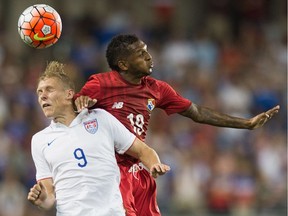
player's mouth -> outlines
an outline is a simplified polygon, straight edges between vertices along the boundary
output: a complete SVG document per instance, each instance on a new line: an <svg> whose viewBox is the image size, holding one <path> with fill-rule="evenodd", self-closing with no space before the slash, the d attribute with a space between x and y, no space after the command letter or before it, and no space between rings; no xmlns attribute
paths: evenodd
<svg viewBox="0 0 288 216"><path fill-rule="evenodd" d="M42 107L43 109L52 105L49 105L51 104L45 103L41 105L43 106Z"/></svg>
<svg viewBox="0 0 288 216"><path fill-rule="evenodd" d="M152 73L153 69L153 65L152 63L149 67L149 72Z"/></svg>

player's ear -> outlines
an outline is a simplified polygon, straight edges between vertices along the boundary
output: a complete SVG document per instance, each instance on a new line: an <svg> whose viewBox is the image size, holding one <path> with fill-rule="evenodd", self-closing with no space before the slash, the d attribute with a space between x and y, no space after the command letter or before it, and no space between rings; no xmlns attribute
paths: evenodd
<svg viewBox="0 0 288 216"><path fill-rule="evenodd" d="M75 92L73 91L75 90L69 89L67 91L67 99L71 100L70 99L72 100L74 96Z"/></svg>
<svg viewBox="0 0 288 216"><path fill-rule="evenodd" d="M118 67L122 70L120 71L124 71L128 70L128 65L127 61L121 60L118 61Z"/></svg>

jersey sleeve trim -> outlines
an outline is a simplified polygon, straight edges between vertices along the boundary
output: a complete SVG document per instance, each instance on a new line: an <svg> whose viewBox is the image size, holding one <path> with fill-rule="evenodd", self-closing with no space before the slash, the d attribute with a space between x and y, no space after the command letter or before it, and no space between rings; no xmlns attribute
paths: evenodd
<svg viewBox="0 0 288 216"><path fill-rule="evenodd" d="M136 137L133 133L133 136L130 136L130 138L129 142L126 142L130 144L128 144L123 148L117 151L117 153L122 154L124 154L133 144L136 138Z"/></svg>
<svg viewBox="0 0 288 216"><path fill-rule="evenodd" d="M47 177L36 179L38 184L39 180L40 181L48 179L53 179L51 176L49 177Z"/></svg>

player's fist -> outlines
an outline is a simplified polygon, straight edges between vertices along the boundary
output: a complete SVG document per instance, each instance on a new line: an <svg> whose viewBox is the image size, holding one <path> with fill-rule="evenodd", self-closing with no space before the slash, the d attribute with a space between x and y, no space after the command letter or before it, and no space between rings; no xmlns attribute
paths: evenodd
<svg viewBox="0 0 288 216"><path fill-rule="evenodd" d="M31 188L30 189L27 199L33 204L37 206L40 206L42 202L46 199L47 195L46 189L45 188L41 182L40 180L40 182L36 184Z"/></svg>

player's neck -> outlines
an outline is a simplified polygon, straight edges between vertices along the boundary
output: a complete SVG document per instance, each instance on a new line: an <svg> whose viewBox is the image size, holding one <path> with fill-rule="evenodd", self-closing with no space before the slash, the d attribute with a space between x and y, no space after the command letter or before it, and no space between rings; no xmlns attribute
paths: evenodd
<svg viewBox="0 0 288 216"><path fill-rule="evenodd" d="M54 117L53 121L56 123L60 123L68 127L70 125L77 115L77 112L76 114L73 110L73 112L66 112L66 113L61 115L61 114L55 117Z"/></svg>
<svg viewBox="0 0 288 216"><path fill-rule="evenodd" d="M142 83L141 82L142 77L140 77L134 76L126 72L119 72L120 76L126 81L129 83L137 85Z"/></svg>

